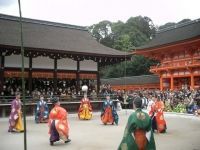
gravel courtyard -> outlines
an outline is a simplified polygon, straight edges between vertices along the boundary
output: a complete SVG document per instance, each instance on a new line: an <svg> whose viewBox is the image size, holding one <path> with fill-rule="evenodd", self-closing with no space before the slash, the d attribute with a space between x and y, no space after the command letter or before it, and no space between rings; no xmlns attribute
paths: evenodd
<svg viewBox="0 0 200 150"><path fill-rule="evenodd" d="M67 150L65 149L72 150L116 150L122 138L127 119L130 114L133 110L123 110L119 112L120 121L118 126L113 125L109 125L103 126L100 120L100 113L98 112L94 113L93 119L88 121L81 121L77 119L77 114L69 114L70 129L70 133L71 143L65 144L61 142L57 142L54 146L50 146L49 143L48 127L47 124L35 124L33 118L34 117L27 117L27 144L28 150ZM187 115L179 115L171 113L166 113L165 117L167 124L168 129L166 134L154 134L156 143L157 150L200 150L200 117L198 117ZM23 150L23 133L7 133L8 125L8 118L0 118L0 150Z"/></svg>

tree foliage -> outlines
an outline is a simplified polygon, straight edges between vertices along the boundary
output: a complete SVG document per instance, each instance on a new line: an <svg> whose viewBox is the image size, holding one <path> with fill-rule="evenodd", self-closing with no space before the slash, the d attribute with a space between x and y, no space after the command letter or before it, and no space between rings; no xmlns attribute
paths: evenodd
<svg viewBox="0 0 200 150"><path fill-rule="evenodd" d="M125 51L129 52L135 49L135 47L139 47L147 43L152 37L155 34L156 28L151 19L147 17L138 16L136 17L130 17L125 23L121 21L115 22L111 22L106 20L93 25L89 27L89 30L95 39L100 43L104 45L118 50ZM100 75L105 78L119 77L128 76L142 75L146 74L150 74L149 70L150 66L154 65L158 62L154 60L151 60L142 56L134 55L136 56L133 56L131 61L124 62L110 66L107 66L101 69ZM177 23L170 22L163 25L159 27L159 29L163 29L174 25ZM190 21L189 19L185 19L179 22L178 23L178 24Z"/></svg>

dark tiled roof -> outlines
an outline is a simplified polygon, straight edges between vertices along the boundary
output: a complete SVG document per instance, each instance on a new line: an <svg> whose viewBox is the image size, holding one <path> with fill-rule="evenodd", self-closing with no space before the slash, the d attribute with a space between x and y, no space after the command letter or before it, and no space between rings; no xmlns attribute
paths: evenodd
<svg viewBox="0 0 200 150"><path fill-rule="evenodd" d="M118 85L132 85L136 84L134 85L147 84L152 84L159 83L159 77L155 75L142 75L140 76L133 76L129 77L113 78L105 79L101 79L101 84L105 84Z"/></svg>
<svg viewBox="0 0 200 150"><path fill-rule="evenodd" d="M27 48L55 50L59 50L64 51L71 53L84 53L92 55L97 55L114 56L118 57L119 56L124 56L125 53L105 46L99 43L93 38L85 27L71 25L67 24L57 23L45 21L23 18L23 27L24 43L24 47ZM0 45L5 46L3 45L9 46L20 47L20 31L19 18L17 17L0 14Z"/></svg>
<svg viewBox="0 0 200 150"><path fill-rule="evenodd" d="M200 19L198 19L189 22L177 25L161 30L156 33L155 36L150 42L143 46L136 48L136 50L146 49L151 48L158 47L163 45L167 45L173 43L175 43L190 39L198 37L200 37Z"/></svg>

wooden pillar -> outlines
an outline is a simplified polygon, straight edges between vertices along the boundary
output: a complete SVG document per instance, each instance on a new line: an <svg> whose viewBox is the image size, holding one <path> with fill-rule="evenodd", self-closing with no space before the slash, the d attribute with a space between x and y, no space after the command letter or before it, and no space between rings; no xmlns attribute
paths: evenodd
<svg viewBox="0 0 200 150"><path fill-rule="evenodd" d="M192 91L194 88L195 83L194 82L194 76L193 72L191 72L191 77L190 75L191 82L191 84L190 87Z"/></svg>
<svg viewBox="0 0 200 150"><path fill-rule="evenodd" d="M160 78L160 90L163 91L163 79L161 75Z"/></svg>
<svg viewBox="0 0 200 150"><path fill-rule="evenodd" d="M174 90L174 78L172 74L171 73L170 82L170 89L173 90Z"/></svg>
<svg viewBox="0 0 200 150"><path fill-rule="evenodd" d="M77 60L77 66L76 79L77 82L76 87L76 93L77 95L80 89L80 62L81 61Z"/></svg>
<svg viewBox="0 0 200 150"><path fill-rule="evenodd" d="M4 80L4 66L5 60L5 56L1 55L0 58L0 94L3 90Z"/></svg>
<svg viewBox="0 0 200 150"><path fill-rule="evenodd" d="M100 88L100 75L99 71L100 71L99 67L100 65L98 61L97 63L97 94L99 94Z"/></svg>
<svg viewBox="0 0 200 150"><path fill-rule="evenodd" d="M53 78L54 76L53 81L54 93L57 92L57 58L54 58L54 73Z"/></svg>
<svg viewBox="0 0 200 150"><path fill-rule="evenodd" d="M32 91L32 58L30 55L29 60L29 66L28 79L28 87L30 94Z"/></svg>

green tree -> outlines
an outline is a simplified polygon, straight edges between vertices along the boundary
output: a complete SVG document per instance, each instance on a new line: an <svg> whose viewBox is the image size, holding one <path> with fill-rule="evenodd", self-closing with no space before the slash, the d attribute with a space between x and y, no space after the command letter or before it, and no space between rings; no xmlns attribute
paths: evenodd
<svg viewBox="0 0 200 150"><path fill-rule="evenodd" d="M89 27L89 31L90 31L92 35L97 41L106 46L111 47L113 46L113 40L112 35L111 24L113 24L109 21L105 20L106 21L102 21L97 24L95 24Z"/></svg>
<svg viewBox="0 0 200 150"><path fill-rule="evenodd" d="M132 49L133 47L131 40L129 35L125 34L124 34L120 36L114 41L114 47L113 48L124 51L128 51Z"/></svg>
<svg viewBox="0 0 200 150"><path fill-rule="evenodd" d="M132 76L145 75L152 74L149 72L150 66L155 65L158 63L157 61L150 59L144 57L140 55L135 55L133 56L132 57L132 61L123 62L119 64L116 64L112 66L108 66L106 67L101 69L101 76L105 78L113 78L127 76Z"/></svg>
<svg viewBox="0 0 200 150"><path fill-rule="evenodd" d="M95 37L97 41L106 46L123 51L127 51L128 52L136 47L140 46L144 44L149 41L154 34L156 29L151 19L147 17L138 16L136 17L132 17L128 19L126 23L124 23L121 21L115 22L113 23L109 21L102 21L89 27L91 34ZM132 60L127 62L123 62L119 64L116 64L111 66L107 66L101 69L100 76L108 78L115 77L130 76L137 75L150 74L149 69L149 67L155 62L147 58L140 56L133 56Z"/></svg>

